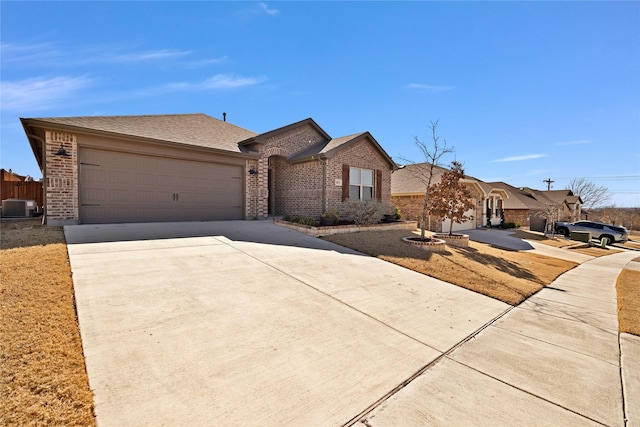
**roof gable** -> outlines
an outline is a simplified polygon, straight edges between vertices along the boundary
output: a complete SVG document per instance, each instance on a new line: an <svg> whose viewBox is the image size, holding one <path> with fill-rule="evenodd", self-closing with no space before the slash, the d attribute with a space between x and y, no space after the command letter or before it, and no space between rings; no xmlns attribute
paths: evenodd
<svg viewBox="0 0 640 427"><path fill-rule="evenodd" d="M239 142L238 146L243 146L255 144L263 144L270 138L279 134L291 131L293 129L309 125L328 141L332 138L311 118L309 118L260 134L256 134Z"/></svg>
<svg viewBox="0 0 640 427"><path fill-rule="evenodd" d="M305 162L317 158L331 158L341 151L363 140L367 140L382 156L387 162L391 169L397 169L397 165L369 132L363 132L329 140L329 141L316 144L288 158L288 160L293 163Z"/></svg>

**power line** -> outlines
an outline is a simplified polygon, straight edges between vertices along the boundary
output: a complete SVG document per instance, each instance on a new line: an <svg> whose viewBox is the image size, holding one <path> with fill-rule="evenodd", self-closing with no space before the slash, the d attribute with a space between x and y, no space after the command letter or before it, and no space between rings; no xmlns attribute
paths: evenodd
<svg viewBox="0 0 640 427"><path fill-rule="evenodd" d="M600 176L584 177L579 177L591 180L640 180L640 175L621 175L617 176L613 175L615 176ZM575 176L573 177L560 177L556 179L572 179L576 178Z"/></svg>

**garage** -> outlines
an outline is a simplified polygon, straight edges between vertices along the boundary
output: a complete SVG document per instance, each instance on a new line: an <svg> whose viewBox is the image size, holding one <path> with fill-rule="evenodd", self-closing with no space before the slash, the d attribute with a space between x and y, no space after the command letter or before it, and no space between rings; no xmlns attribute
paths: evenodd
<svg viewBox="0 0 640 427"><path fill-rule="evenodd" d="M137 222L230 220L243 218L243 170L241 166L132 153L79 147L79 179L78 190L80 223L118 223Z"/></svg>

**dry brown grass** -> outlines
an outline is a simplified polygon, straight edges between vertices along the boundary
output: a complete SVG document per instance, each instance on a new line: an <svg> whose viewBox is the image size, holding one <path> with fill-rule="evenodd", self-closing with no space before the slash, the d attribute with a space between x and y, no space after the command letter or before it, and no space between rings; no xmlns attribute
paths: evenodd
<svg viewBox="0 0 640 427"><path fill-rule="evenodd" d="M37 221L25 222L2 222L0 230L2 242L0 272L2 279L0 286L2 327L0 337L0 425L73 425L94 426L93 397L88 384L74 304L72 279L64 237L61 228L40 227Z"/></svg>
<svg viewBox="0 0 640 427"><path fill-rule="evenodd" d="M618 277L616 286L617 292L619 328L620 332L625 332L640 336L640 271L625 269Z"/></svg>
<svg viewBox="0 0 640 427"><path fill-rule="evenodd" d="M550 246L562 248L569 247L576 244L576 242L564 238L563 236L557 235L553 238L546 236L541 233L531 232L522 229L518 229L513 232L512 236L518 238L536 241Z"/></svg>
<svg viewBox="0 0 640 427"><path fill-rule="evenodd" d="M640 240L630 240L623 244L623 246L633 249L640 249Z"/></svg>
<svg viewBox="0 0 640 427"><path fill-rule="evenodd" d="M405 231L379 231L336 235L324 237L325 239L430 276L500 300L513 305L518 304L550 283L561 274L576 266L576 263L524 252L506 251L470 241L469 248L456 248L449 246L448 252L437 254L401 242L401 238L410 234Z"/></svg>
<svg viewBox="0 0 640 427"><path fill-rule="evenodd" d="M582 244L573 240L565 239L562 235L557 235L553 237L543 235L542 233L532 232L519 229L514 232L513 236L518 238L536 241L550 246L567 249L576 252L596 257L599 257L616 253L622 251L608 247L605 248L595 245Z"/></svg>

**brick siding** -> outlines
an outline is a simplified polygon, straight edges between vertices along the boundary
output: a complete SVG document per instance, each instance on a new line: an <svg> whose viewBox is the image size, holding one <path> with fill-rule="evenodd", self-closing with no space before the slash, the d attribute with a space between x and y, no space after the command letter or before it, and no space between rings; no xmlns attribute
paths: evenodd
<svg viewBox="0 0 640 427"><path fill-rule="evenodd" d="M528 209L505 209L504 212L505 222L518 223L524 227L529 227L530 225L529 217L530 213Z"/></svg>
<svg viewBox="0 0 640 427"><path fill-rule="evenodd" d="M44 184L46 197L46 219L48 224L53 225L72 224L77 223L79 219L78 196L78 185L77 162L78 158L77 139L76 135L58 132L47 131L45 135L46 147L46 179ZM56 156L61 144L70 156L68 157Z"/></svg>
<svg viewBox="0 0 640 427"><path fill-rule="evenodd" d="M375 186L382 185L381 196L381 202L391 204L391 172L389 164L383 156L368 139L363 139L338 152L333 158L327 160L327 191L326 210L336 209L340 212L345 210L346 202L342 202L342 187L335 185L336 180L342 180L342 165L347 164L351 167L376 170L381 170L382 183L374 183Z"/></svg>
<svg viewBox="0 0 640 427"><path fill-rule="evenodd" d="M394 206L398 206L401 212L402 219L412 221L418 221L419 226L420 224L424 200L424 194L416 195L406 195L401 196L395 195L391 195L391 201ZM475 187L471 186L467 188L469 189L473 198L474 206L474 214L473 224L477 225L483 223L483 204L481 196ZM430 231L439 233L443 232L443 222L434 216L427 215L426 228Z"/></svg>
<svg viewBox="0 0 640 427"><path fill-rule="evenodd" d="M271 197L273 205L272 213L276 215L319 216L326 210L336 209L340 212L344 210L345 205L342 201L342 186L335 183L342 180L342 166L344 162L350 166L382 171L382 200L390 202L390 169L387 161L368 141L362 140L338 152L333 158L324 160L319 159L301 163L289 164L286 158L324 140L322 136L310 124L270 138L266 142L262 150L261 167L259 175L265 177L265 190L268 177L268 169L271 169L272 181L270 190L274 193ZM258 201L260 216L267 216L269 192Z"/></svg>

